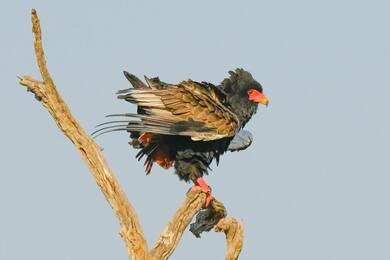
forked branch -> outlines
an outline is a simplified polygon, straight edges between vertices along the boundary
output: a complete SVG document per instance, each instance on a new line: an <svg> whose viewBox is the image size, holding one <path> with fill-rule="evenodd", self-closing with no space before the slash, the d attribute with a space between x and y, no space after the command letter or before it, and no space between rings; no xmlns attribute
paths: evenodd
<svg viewBox="0 0 390 260"><path fill-rule="evenodd" d="M26 86L28 90L34 93L36 98L45 106L53 118L59 128L71 141L75 146L80 155L86 162L97 183L108 202L114 211L120 223L120 234L125 243L130 258L143 260L156 259L166 259L172 254L178 243L185 229L193 217L202 207L205 201L206 194L196 191L189 192L186 200L183 205L179 208L172 220L165 229L153 249L149 252L145 238L135 210L120 187L109 166L102 154L101 149L96 143L84 130L72 115L68 107L57 91L55 84L48 71L42 45L41 30L39 20L36 12L33 8L32 13L32 22L35 39L34 47L38 66L40 70L43 81L39 81L27 76L19 77L21 85ZM228 250L226 259L237 259L242 246L243 234L241 224L235 220L225 218L226 212L222 204L213 203L214 207L220 205L214 209L215 212L220 211L224 214L217 214L218 218L214 220L213 226L218 222L216 226L217 231L225 231L228 245Z"/></svg>

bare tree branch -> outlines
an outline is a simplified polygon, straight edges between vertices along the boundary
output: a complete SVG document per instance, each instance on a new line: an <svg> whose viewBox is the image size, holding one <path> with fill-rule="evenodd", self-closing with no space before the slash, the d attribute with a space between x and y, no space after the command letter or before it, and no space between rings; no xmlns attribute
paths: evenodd
<svg viewBox="0 0 390 260"><path fill-rule="evenodd" d="M243 227L242 223L233 218L222 218L218 223L214 229L218 232L224 232L226 236L227 248L226 260L233 260L237 259L241 251L243 244Z"/></svg>
<svg viewBox="0 0 390 260"><path fill-rule="evenodd" d="M187 194L187 199L178 210L171 221L164 230L153 249L149 252L145 238L135 210L120 187L102 153L100 148L78 123L57 91L55 84L48 71L42 45L40 22L36 12L33 8L32 13L33 32L35 37L34 47L38 65L44 82L36 80L29 76L19 77L19 83L35 94L36 99L40 101L47 109L60 129L71 141L75 146L81 157L86 161L89 168L102 192L115 213L120 223L120 234L126 246L130 259L142 260L157 259L166 259L172 254L181 238L184 231L195 214L201 209L205 202L206 194L200 191L192 191ZM202 211L206 217L197 218L195 225L199 235L202 231L207 231L217 223L216 231L224 231L226 235L228 248L227 259L237 259L242 247L243 235L243 226L236 219L226 218L226 208L215 199L207 211Z"/></svg>
<svg viewBox="0 0 390 260"><path fill-rule="evenodd" d="M196 191L191 191L188 195L186 200L183 204L177 211L170 223L166 227L163 231L159 239L154 247L150 252L153 259L166 259L172 254L181 238L183 233L195 214L201 209L204 204L206 198L206 194L202 192Z"/></svg>
<svg viewBox="0 0 390 260"><path fill-rule="evenodd" d="M135 210L129 202L126 196L121 189L109 166L101 153L101 149L89 135L83 129L72 115L69 109L58 93L55 85L47 69L42 45L40 23L36 12L33 8L32 15L33 32L35 37L35 44L34 44L37 61L43 79L43 83L26 76L20 77L20 83L28 88L47 109L55 121L58 127L72 142L81 156L87 163L89 168L105 197L115 212L120 222L120 233L126 245L129 254L135 259L149 259L149 254L147 244Z"/></svg>

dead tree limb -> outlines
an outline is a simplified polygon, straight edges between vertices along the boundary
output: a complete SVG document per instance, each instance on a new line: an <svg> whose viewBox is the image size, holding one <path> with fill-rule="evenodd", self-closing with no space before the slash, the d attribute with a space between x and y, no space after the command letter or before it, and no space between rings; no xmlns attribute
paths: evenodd
<svg viewBox="0 0 390 260"><path fill-rule="evenodd" d="M187 194L187 199L178 210L171 221L162 233L160 238L150 253L145 238L135 210L128 200L125 194L121 189L108 164L102 154L101 149L91 137L84 130L72 115L68 107L57 91L55 84L48 71L42 45L41 29L38 17L36 12L33 8L32 13L32 22L35 39L34 47L38 66L40 70L43 81L36 80L29 76L25 76L19 77L19 83L35 94L35 96L50 113L58 127L71 141L75 146L80 155L86 162L97 183L108 202L114 211L120 223L120 234L126 246L130 259L144 260L155 259L166 259L172 254L178 243L185 229L195 214L201 209L205 202L206 195L199 191L192 191ZM210 210L219 213L213 217L211 227L217 223L216 230L225 232L227 239L228 248L227 259L237 259L241 250L243 237L242 226L239 222L233 219L224 218L227 212L221 203L214 201Z"/></svg>
<svg viewBox="0 0 390 260"><path fill-rule="evenodd" d="M218 223L215 228L215 231L220 232L224 232L226 236L227 249L226 260L233 260L237 259L241 251L243 244L243 227L242 223L233 218L222 218Z"/></svg>
<svg viewBox="0 0 390 260"><path fill-rule="evenodd" d="M183 233L195 214L201 209L204 204L206 198L206 194L197 192L194 196L188 196L187 199L181 207L177 211L169 224L166 227L163 231L159 239L154 247L151 252L152 259L167 259L174 251L177 245L181 238ZM189 195L194 192L193 190Z"/></svg>
<svg viewBox="0 0 390 260"><path fill-rule="evenodd" d="M20 83L28 88L47 109L52 116L58 127L72 142L81 156L87 163L89 168L105 197L115 212L120 222L120 233L125 242L129 254L135 259L149 259L147 243L134 208L129 202L126 196L121 189L108 164L102 155L100 147L95 142L84 130L72 115L69 109L59 94L46 66L46 62L42 45L41 30L39 20L36 12L33 8L32 13L32 23L35 40L34 44L37 62L43 79L43 83L26 76L20 77Z"/></svg>

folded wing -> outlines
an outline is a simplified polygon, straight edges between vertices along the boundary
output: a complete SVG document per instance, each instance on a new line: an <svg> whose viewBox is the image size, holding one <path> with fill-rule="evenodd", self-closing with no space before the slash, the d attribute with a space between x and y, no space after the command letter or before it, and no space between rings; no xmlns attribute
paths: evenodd
<svg viewBox="0 0 390 260"><path fill-rule="evenodd" d="M217 87L188 80L176 85L165 85L159 88L150 86L146 87L134 88L121 91L118 97L119 98L135 104L142 108L142 114L132 114L112 115L115 116L124 116L133 118L135 119L128 122L127 131L147 132L159 134L172 135L188 136L195 140L200 140L207 141L234 136L239 128L240 123L236 115L227 107L222 102L223 98L218 91Z"/></svg>

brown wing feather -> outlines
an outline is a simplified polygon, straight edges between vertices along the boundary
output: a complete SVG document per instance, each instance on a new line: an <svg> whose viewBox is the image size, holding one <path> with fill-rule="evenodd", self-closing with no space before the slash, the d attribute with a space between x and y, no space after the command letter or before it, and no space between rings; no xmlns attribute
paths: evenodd
<svg viewBox="0 0 390 260"><path fill-rule="evenodd" d="M235 134L239 127L240 123L236 115L228 108L224 105L215 91L212 87L206 87L199 83L190 80L184 81L177 85L171 85L163 89L131 89L124 95L118 97L143 107L146 115L133 116L141 119L141 122L133 121L129 126L131 131L131 125L133 124L135 131L144 128L145 131L153 133L190 136L194 140L213 140L231 136Z"/></svg>

